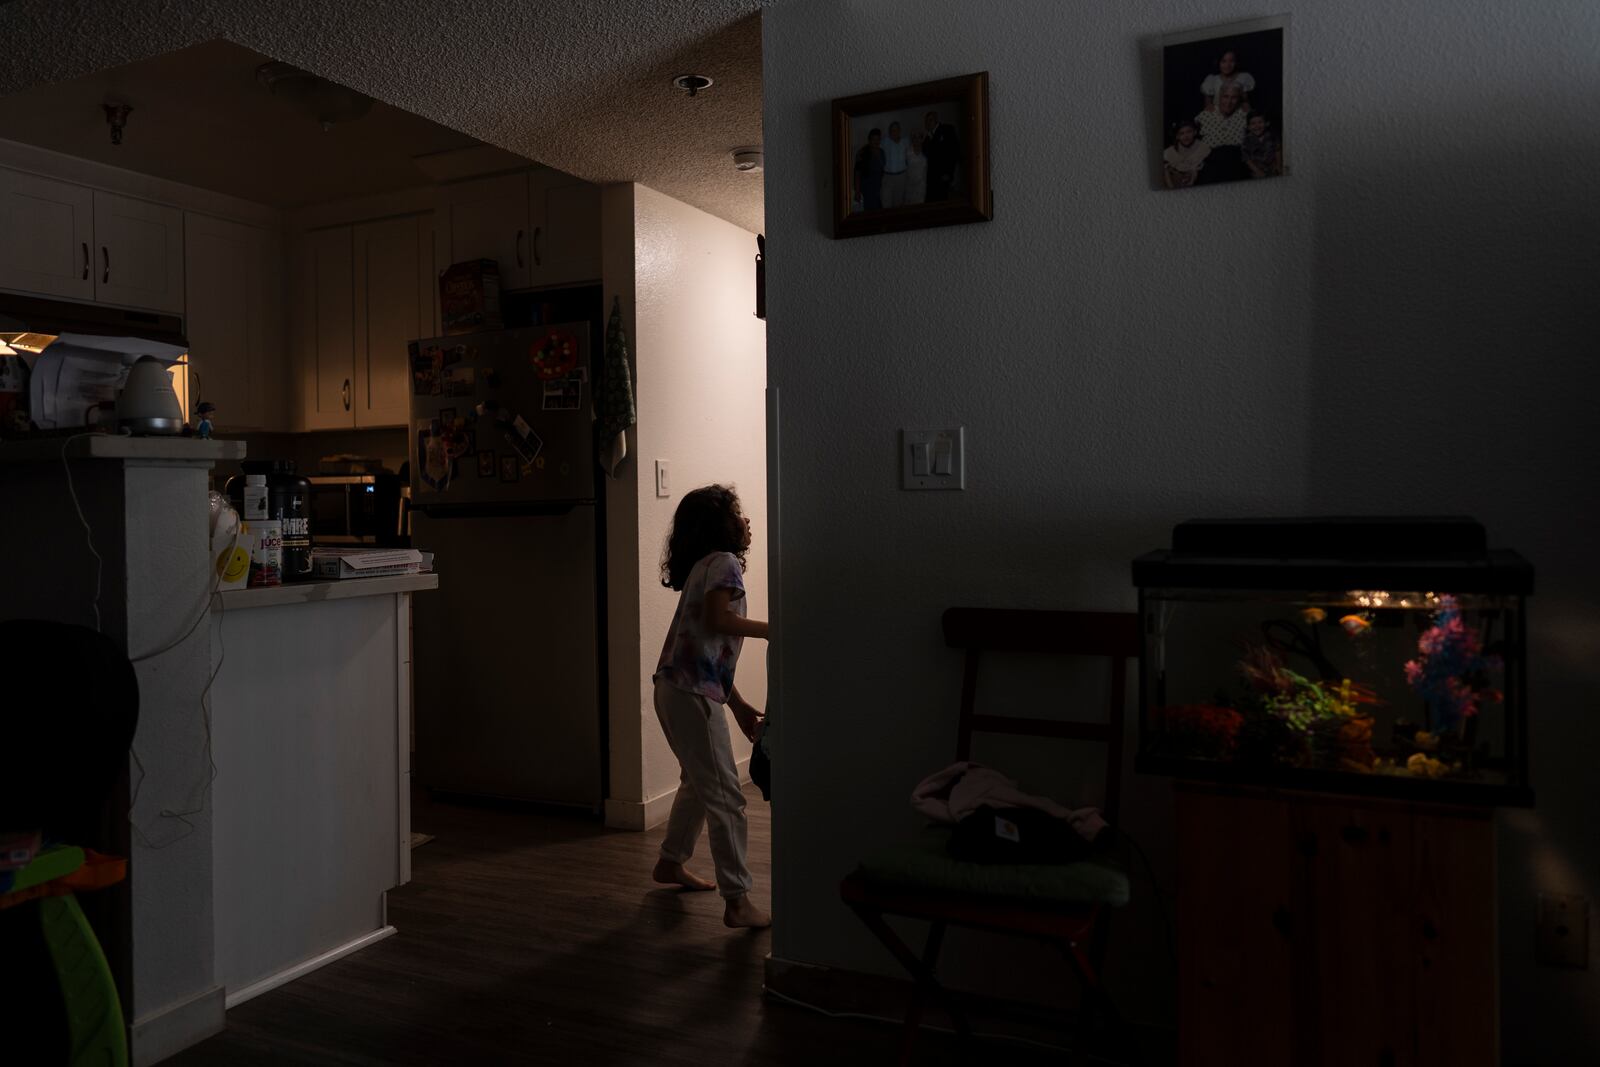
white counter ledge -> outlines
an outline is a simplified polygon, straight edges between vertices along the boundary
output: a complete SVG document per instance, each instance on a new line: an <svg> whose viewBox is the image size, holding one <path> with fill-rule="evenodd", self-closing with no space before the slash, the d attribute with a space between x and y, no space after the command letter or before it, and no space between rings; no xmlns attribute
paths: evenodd
<svg viewBox="0 0 1600 1067"><path fill-rule="evenodd" d="M133 437L126 434L85 433L76 436L28 437L0 441L0 462L61 462L64 447L69 459L102 459L212 465L220 461L238 461L246 455L246 443L238 440L203 439L172 436Z"/></svg>
<svg viewBox="0 0 1600 1067"><path fill-rule="evenodd" d="M431 573L328 581L290 582L279 586L228 590L216 595L227 612L242 609L308 603L432 590L438 588L438 575Z"/></svg>

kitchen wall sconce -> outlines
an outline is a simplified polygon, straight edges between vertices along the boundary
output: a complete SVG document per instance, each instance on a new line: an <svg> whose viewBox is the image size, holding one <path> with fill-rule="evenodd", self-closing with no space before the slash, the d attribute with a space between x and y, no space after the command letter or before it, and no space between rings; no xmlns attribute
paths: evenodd
<svg viewBox="0 0 1600 1067"><path fill-rule="evenodd" d="M112 145L120 145L123 140L124 129L128 118L132 110L131 105L121 102L107 102L103 104L106 121L110 128L110 136Z"/></svg>

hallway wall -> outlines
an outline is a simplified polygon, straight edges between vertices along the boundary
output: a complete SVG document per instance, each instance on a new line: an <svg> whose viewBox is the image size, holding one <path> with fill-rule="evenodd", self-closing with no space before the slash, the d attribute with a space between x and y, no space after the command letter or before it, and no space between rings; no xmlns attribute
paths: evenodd
<svg viewBox="0 0 1600 1067"><path fill-rule="evenodd" d="M660 585L659 562L673 512L685 491L714 482L735 485L754 531L745 578L751 618L767 618L767 502L765 456L765 324L753 316L755 235L649 188L638 184L607 189L606 219L623 210L626 189L631 189L632 255L630 344L634 362L638 427L630 433L624 483L615 485L611 499L633 490L621 514L632 514L633 545L616 544L631 534L613 518L611 578L617 592L632 597L631 616L613 617L613 635L630 626L638 648L613 640L612 691L613 799L606 814L610 824L638 828L665 820L680 773L654 714L652 677L678 595ZM737 675L740 692L760 708L766 701L766 642L746 640ZM655 494L655 460L669 461L670 492L664 499ZM728 717L737 759L747 760L749 748ZM617 239L607 236L607 298L617 291L609 258ZM636 567L637 585L630 581L629 563Z"/></svg>

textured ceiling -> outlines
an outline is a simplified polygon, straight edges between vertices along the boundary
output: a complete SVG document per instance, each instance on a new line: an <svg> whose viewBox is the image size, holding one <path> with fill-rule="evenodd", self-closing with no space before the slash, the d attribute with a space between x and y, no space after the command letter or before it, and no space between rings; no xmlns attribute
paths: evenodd
<svg viewBox="0 0 1600 1067"><path fill-rule="evenodd" d="M515 0L210 0L22 0L0 7L0 38L8 41L7 62L0 70L0 95L72 79L220 38L323 75L454 130L592 181L638 181L751 230L762 230L762 178L735 171L727 152L735 146L761 143L760 0L649 3L642 0L574 0L562 4ZM692 100L670 88L670 77L687 71L711 76L717 85Z"/></svg>
<svg viewBox="0 0 1600 1067"><path fill-rule="evenodd" d="M220 39L151 59L0 98L0 137L286 209L423 185L431 181L412 157L478 145L474 138L380 102L358 120L339 124L329 131L257 82L256 71L267 57ZM112 145L100 104L112 98L134 106L122 145ZM502 152L502 166L516 166L519 157Z"/></svg>

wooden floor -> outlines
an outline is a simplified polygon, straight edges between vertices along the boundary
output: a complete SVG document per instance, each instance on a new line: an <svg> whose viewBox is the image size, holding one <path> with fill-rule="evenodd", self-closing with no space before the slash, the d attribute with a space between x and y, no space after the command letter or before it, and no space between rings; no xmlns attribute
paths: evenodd
<svg viewBox="0 0 1600 1067"><path fill-rule="evenodd" d="M896 1062L899 1026L824 1016L762 996L763 961L771 935L727 930L721 923L721 900L715 893L686 894L653 886L647 879L664 831L623 832L565 817L433 801L417 795L412 826L437 837L414 851L413 881L389 896L389 917L399 934L232 1010L225 1032L168 1061L176 1067L277 1063L344 1065L414 1064L715 1065L887 1064ZM1063 1056L1016 1044L977 1042L964 1049L948 1035L925 1032L919 1044L918 1063L1063 1064ZM758 902L771 900L769 808L749 786L750 858ZM709 849L703 836L693 867L710 875Z"/></svg>

